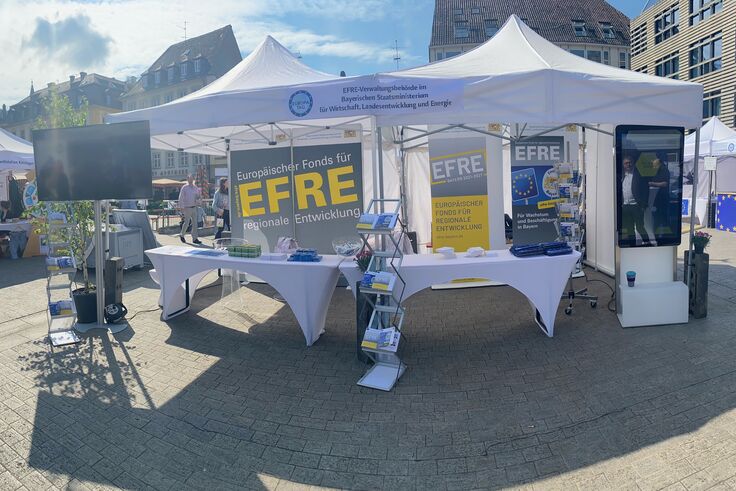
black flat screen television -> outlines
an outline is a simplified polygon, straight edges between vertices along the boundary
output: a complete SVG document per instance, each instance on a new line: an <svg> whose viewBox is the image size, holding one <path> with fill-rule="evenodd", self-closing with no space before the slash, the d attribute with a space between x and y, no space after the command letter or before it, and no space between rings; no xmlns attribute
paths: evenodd
<svg viewBox="0 0 736 491"><path fill-rule="evenodd" d="M33 132L33 142L39 201L63 201L125 199L144 199L152 197L152 182L150 133L148 121L131 122L57 129L37 130Z"/></svg>
<svg viewBox="0 0 736 491"><path fill-rule="evenodd" d="M664 127L624 125L616 128L617 239L619 247L636 247L672 246L681 244L681 214L683 167L684 129L680 127Z"/></svg>

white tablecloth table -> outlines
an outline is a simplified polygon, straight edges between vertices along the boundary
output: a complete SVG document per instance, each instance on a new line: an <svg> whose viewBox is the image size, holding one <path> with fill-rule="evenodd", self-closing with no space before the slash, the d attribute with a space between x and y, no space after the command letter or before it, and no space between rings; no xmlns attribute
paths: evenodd
<svg viewBox="0 0 736 491"><path fill-rule="evenodd" d="M549 337L553 336L556 313L567 281L574 266L581 254L575 251L569 255L520 258L513 256L508 250L492 251L490 256L474 258L465 257L465 253L459 253L455 259L445 259L436 254L406 255L399 270L406 284L403 295L404 301L416 293L433 285L445 283L455 279L468 278L483 278L504 283L516 289L527 297L535 310L535 320L539 326ZM350 261L346 261L340 265L340 270L348 280L353 287L363 276L355 263ZM396 287L397 295L401 293L400 284L397 278Z"/></svg>
<svg viewBox="0 0 736 491"><path fill-rule="evenodd" d="M26 220L21 220L16 222L8 222L0 223L0 231L19 232L24 231L28 234L30 233L32 226L31 222Z"/></svg>
<svg viewBox="0 0 736 491"><path fill-rule="evenodd" d="M226 254L217 256L198 255L197 251L212 251L208 249L178 246L165 246L145 251L156 271L155 277L160 286L161 292L159 302L163 309L162 318L168 320L189 310L197 286L204 276L212 270L229 269L251 274L265 281L281 294L294 313L305 337L307 346L311 346L324 331L328 307L339 277L339 265L343 258L332 255L323 255L322 261L316 263L277 261L231 257Z"/></svg>

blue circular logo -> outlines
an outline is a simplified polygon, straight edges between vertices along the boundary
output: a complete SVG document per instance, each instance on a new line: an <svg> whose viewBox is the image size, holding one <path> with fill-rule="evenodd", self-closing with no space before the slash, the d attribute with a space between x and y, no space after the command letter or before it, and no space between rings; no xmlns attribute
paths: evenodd
<svg viewBox="0 0 736 491"><path fill-rule="evenodd" d="M289 99L289 109L292 114L298 117L306 116L311 110L313 106L313 99L310 93L304 90L298 90L291 95Z"/></svg>
<svg viewBox="0 0 736 491"><path fill-rule="evenodd" d="M733 152L735 147L734 143L729 143L728 147L728 151L731 152Z"/></svg>

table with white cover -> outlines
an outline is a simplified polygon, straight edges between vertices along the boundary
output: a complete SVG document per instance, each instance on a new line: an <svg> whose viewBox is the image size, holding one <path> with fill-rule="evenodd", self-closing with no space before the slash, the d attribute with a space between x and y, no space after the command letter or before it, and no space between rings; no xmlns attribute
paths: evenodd
<svg viewBox="0 0 736 491"><path fill-rule="evenodd" d="M437 254L406 255L403 259L399 271L406 284L403 294L403 300L420 291L433 285L446 283L456 279L467 278L483 278L504 283L514 288L526 296L535 310L535 320L548 337L553 337L556 313L568 279L573 268L580 257L580 253L575 251L571 254L559 256L540 256L521 258L515 257L507 250L490 251L481 257L465 257L465 253L459 253L456 258L446 259ZM346 276L350 285L354 285L361 280L363 274L354 262L346 261L340 265L340 271Z"/></svg>
<svg viewBox="0 0 736 491"><path fill-rule="evenodd" d="M15 232L25 231L29 235L32 228L32 222L25 220L14 221L0 222L0 231Z"/></svg>
<svg viewBox="0 0 736 491"><path fill-rule="evenodd" d="M307 345L311 346L324 331L328 307L339 277L339 265L343 258L335 255L323 255L321 261L312 263L281 260L251 259L227 256L227 253L219 255L204 255L202 251L215 252L211 249L176 246L165 246L145 251L155 268L154 277L160 286L161 292L159 302L163 309L162 318L168 320L189 310L191 302L200 281L211 271L219 269L228 269L251 274L261 279L273 287L281 295L292 310L305 337Z"/></svg>

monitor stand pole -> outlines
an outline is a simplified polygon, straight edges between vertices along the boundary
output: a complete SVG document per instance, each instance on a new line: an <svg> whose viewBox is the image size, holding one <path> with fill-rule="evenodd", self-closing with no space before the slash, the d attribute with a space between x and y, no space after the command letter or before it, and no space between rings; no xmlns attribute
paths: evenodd
<svg viewBox="0 0 736 491"><path fill-rule="evenodd" d="M77 323L74 328L80 332L85 333L93 329L108 329L110 333L115 334L128 328L127 322L115 323L110 324L105 322L104 314L105 302L104 270L106 251L105 241L103 239L102 201L98 200L94 200L94 214L95 274L97 318L97 323L81 324ZM104 230L107 235L109 230Z"/></svg>

